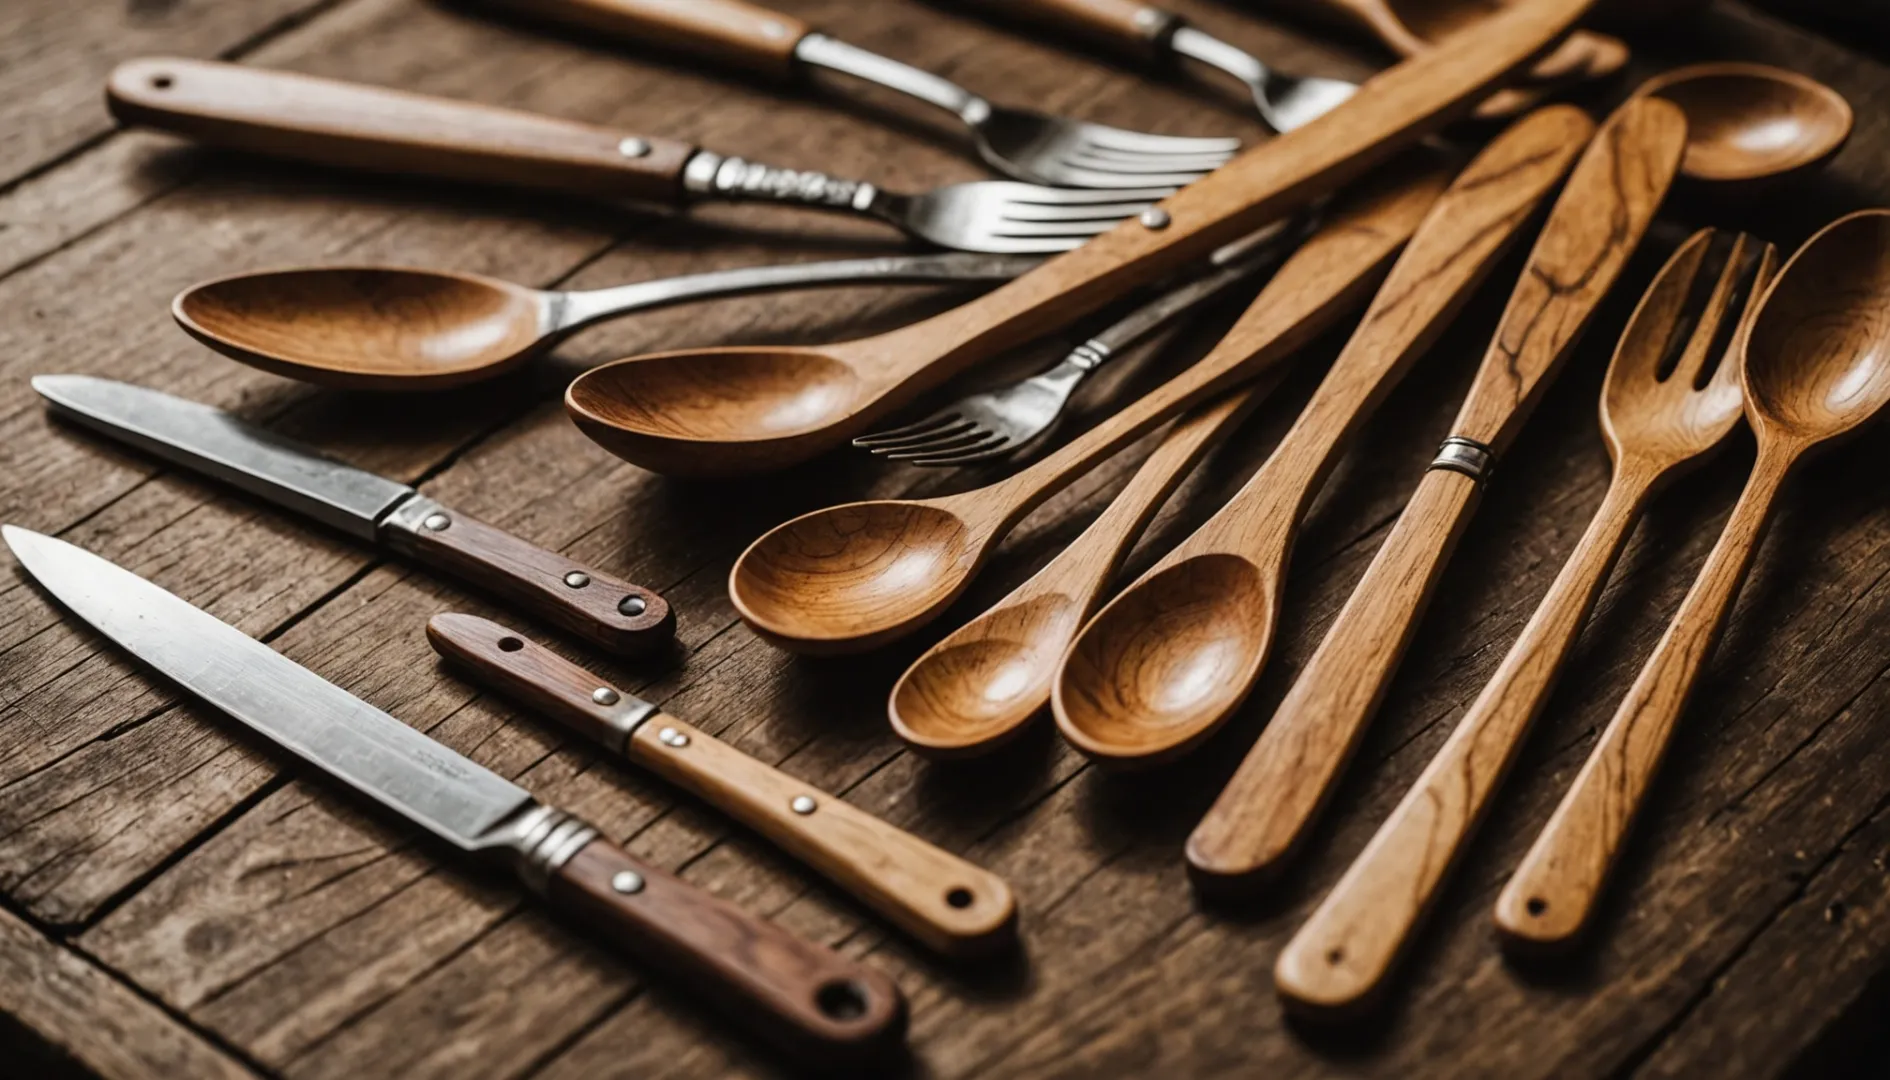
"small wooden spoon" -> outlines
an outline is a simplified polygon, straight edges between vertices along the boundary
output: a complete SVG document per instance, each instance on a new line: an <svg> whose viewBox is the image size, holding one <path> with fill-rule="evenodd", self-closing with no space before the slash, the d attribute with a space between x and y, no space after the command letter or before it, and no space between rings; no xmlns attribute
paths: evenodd
<svg viewBox="0 0 1890 1080"><path fill-rule="evenodd" d="M1843 147L1853 129L1854 113L1844 97L1826 85L1795 72L1756 63L1718 62L1679 67L1651 78L1635 91L1636 95L1660 96L1681 106L1689 121L1689 144L1682 172L1691 179L1716 184L1752 185L1767 184L1820 167Z"/></svg>
<svg viewBox="0 0 1890 1080"><path fill-rule="evenodd" d="M580 292L540 290L477 274L382 266L300 268L246 273L191 286L172 301L173 318L193 337L233 359L287 377L340 388L395 391L440 389L496 377L546 350L574 332L601 321L672 304L788 288L865 283L920 282L1001 283L1031 269L1041 261L1034 257L952 253L737 268Z"/></svg>
<svg viewBox="0 0 1890 1080"><path fill-rule="evenodd" d="M1274 977L1283 1002L1297 1011L1330 1016L1363 1010L1375 999L1472 835L1515 756L1646 503L1655 491L1708 457L1741 423L1738 351L1764 289L1777 271L1777 251L1742 235L1736 240L1704 309L1691 298L1713 242L1714 230L1702 230L1674 253L1639 303L1610 366L1602 395L1601 428L1614 465L1613 477L1594 518L1498 671L1360 856L1280 954ZM1720 329L1731 320L1740 328L1721 358L1713 355Z"/></svg>
<svg viewBox="0 0 1890 1080"><path fill-rule="evenodd" d="M566 395L567 408L580 429L628 461L667 473L722 475L784 468L836 447L933 386L1006 349L1041 336L1334 191L1461 114L1565 32L1595 0L1528 0L1435 50L1382 72L1322 119L1258 145L1141 216L972 303L888 334L820 348L764 346L694 350L619 361L579 376Z"/></svg>
<svg viewBox="0 0 1890 1080"><path fill-rule="evenodd" d="M1890 404L1890 210L1870 210L1844 217L1814 236L1789 262L1765 297L1746 344L1742 381L1747 416L1759 448L1749 481L1694 585L1568 792L1496 903L1496 924L1509 944L1538 950L1567 946L1588 925L1597 900L1752 561L1785 483L1808 454L1854 432Z"/></svg>
<svg viewBox="0 0 1890 1080"><path fill-rule="evenodd" d="M884 500L831 507L789 521L759 538L740 556L730 576L730 596L739 614L761 637L793 652L834 653L861 651L895 639L934 619L962 592L1000 538L1033 509L1076 477L1174 415L1283 360L1361 300L1428 210L1447 180L1442 168L1387 169L1396 179L1354 190L1277 273L1243 317L1209 355L1135 403L1021 472L984 488L929 500Z"/></svg>
<svg viewBox="0 0 1890 1080"><path fill-rule="evenodd" d="M1540 110L1514 125L1480 154L1437 202L1313 398L1271 457L1231 501L1084 626L1062 660L1054 681L1054 714L1065 737L1085 755L1112 764L1147 764L1181 753L1217 728L1245 698L1270 649L1284 574L1297 524L1343 447L1472 293L1572 165L1594 131L1593 121L1571 105Z"/></svg>

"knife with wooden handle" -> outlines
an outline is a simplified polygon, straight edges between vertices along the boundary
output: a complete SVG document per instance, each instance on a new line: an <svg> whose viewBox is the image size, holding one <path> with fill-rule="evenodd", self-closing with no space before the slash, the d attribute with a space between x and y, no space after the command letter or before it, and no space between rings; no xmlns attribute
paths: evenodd
<svg viewBox="0 0 1890 1080"><path fill-rule="evenodd" d="M931 948L957 956L989 953L1014 939L1015 905L1010 888L998 877L749 756L620 689L512 630L477 616L449 613L430 619L426 632L436 650L523 703L694 793L795 855Z"/></svg>
<svg viewBox="0 0 1890 1080"><path fill-rule="evenodd" d="M668 603L656 593L530 543L420 494L414 488L327 458L212 407L126 383L79 375L34 376L32 385L60 415L190 469L204 473L363 540L384 544L424 565L438 567L516 603L552 623L613 652L634 656L670 641L675 620Z"/></svg>
<svg viewBox="0 0 1890 1080"><path fill-rule="evenodd" d="M0 533L26 571L78 618L172 681L331 777L461 851L499 860L554 905L579 915L634 955L721 1007L745 1027L816 1069L855 1068L888 1058L902 1042L906 1006L898 988L886 974L786 931L629 854L589 825L295 663L267 646L123 568L62 541L7 524Z"/></svg>

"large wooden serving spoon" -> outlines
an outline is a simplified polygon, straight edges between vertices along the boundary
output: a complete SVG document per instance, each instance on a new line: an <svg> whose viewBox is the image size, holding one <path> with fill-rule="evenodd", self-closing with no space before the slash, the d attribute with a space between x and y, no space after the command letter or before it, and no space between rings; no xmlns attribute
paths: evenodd
<svg viewBox="0 0 1890 1080"><path fill-rule="evenodd" d="M1081 628L1055 675L1053 701L1057 723L1070 743L1091 758L1117 765L1148 764L1182 753L1218 728L1246 697L1270 650L1284 577L1298 523L1347 442L1461 307L1566 173L1594 132L1594 122L1573 106L1556 106L1527 116L1485 149L1446 191L1404 252L1359 327L1288 434L1238 495Z"/></svg>
<svg viewBox="0 0 1890 1080"><path fill-rule="evenodd" d="M1565 797L1496 903L1496 924L1510 945L1541 949L1566 946L1585 928L1689 697L1715 645L1785 484L1805 458L1877 417L1890 401L1890 210L1871 210L1844 217L1814 236L1788 263L1764 299L1746 344L1742 377L1746 417L1757 437L1757 457L1745 489L1692 588Z"/></svg>
<svg viewBox="0 0 1890 1080"><path fill-rule="evenodd" d="M1716 62L1679 67L1655 76L1636 89L1636 95L1660 96L1681 106L1689 121L1689 145L1681 170L1690 179L1740 191L1777 182L1820 167L1845 144L1854 126L1854 112L1840 93L1814 79L1795 72L1756 63Z"/></svg>
<svg viewBox="0 0 1890 1080"><path fill-rule="evenodd" d="M1777 249L1742 235L1733 242L1710 297L1698 298L1696 285L1715 241L1714 230L1702 230L1674 253L1638 305L1608 371L1601 399L1601 429L1614 465L1612 481L1587 530L1496 673L1412 787L1339 882L1280 954L1274 977L1283 1001L1300 1012L1338 1014L1366 1008L1375 998L1475 831L1582 628L1643 508L1654 492L1708 457L1740 424L1739 354L1744 331L1777 267ZM1715 353L1722 325L1742 325L1720 356Z"/></svg>
<svg viewBox="0 0 1890 1080"><path fill-rule="evenodd" d="M620 361L581 375L566 393L567 409L584 432L632 463L671 474L722 475L785 468L845 442L879 418L977 362L1047 333L1333 191L1468 110L1488 88L1536 59L1584 14L1595 0L1525 0L1425 56L1398 65L1369 80L1355 96L1319 120L1256 147L1141 216L974 302L888 334L822 347L761 346L688 350Z"/></svg>
<svg viewBox="0 0 1890 1080"><path fill-rule="evenodd" d="M1170 418L1283 360L1362 301L1448 182L1445 169L1415 163L1389 171L1385 181L1354 189L1277 273L1239 321L1206 357L1141 399L1031 466L991 486L936 499L874 501L830 507L786 522L755 541L737 560L730 577L730 596L739 614L761 637L793 652L852 653L896 639L937 617L964 589L998 542L1023 517L1070 481Z"/></svg>
<svg viewBox="0 0 1890 1080"><path fill-rule="evenodd" d="M1582 157L1539 238L1453 428L1404 511L1331 628L1228 785L1190 838L1186 852L1197 883L1206 888L1241 885L1272 877L1297 850L1361 739L1474 506L1483 481L1552 381L1647 228L1676 175L1686 143L1686 123L1680 108L1659 98L1635 98L1616 111Z"/></svg>

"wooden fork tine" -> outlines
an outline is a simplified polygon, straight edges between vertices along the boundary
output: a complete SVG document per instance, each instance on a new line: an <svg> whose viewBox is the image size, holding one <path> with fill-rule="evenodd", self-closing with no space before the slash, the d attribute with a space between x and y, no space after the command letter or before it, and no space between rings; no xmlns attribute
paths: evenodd
<svg viewBox="0 0 1890 1080"><path fill-rule="evenodd" d="M1780 254L1776 245L1742 234L1742 241L1749 239L1760 246L1757 266L1752 273L1750 285L1746 291L1738 325L1713 377L1713 383L1736 384L1739 380L1746 340L1759 309L1762 298L1780 269Z"/></svg>
<svg viewBox="0 0 1890 1080"><path fill-rule="evenodd" d="M1702 370L1710 359L1716 361L1720 358L1709 356L1722 324L1735 301L1739 283L1744 276L1748 265L1750 244L1754 238L1745 233L1739 233L1725 259L1710 296L1695 322L1692 333L1669 378L1689 386L1696 385Z"/></svg>

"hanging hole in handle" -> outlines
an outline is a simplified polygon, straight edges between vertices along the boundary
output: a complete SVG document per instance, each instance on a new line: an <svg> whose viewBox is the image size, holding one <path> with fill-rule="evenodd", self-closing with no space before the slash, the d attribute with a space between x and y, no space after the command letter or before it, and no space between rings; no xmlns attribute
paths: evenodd
<svg viewBox="0 0 1890 1080"><path fill-rule="evenodd" d="M974 896L970 890L962 886L953 888L947 892L945 898L948 905L953 908L962 910L970 907L974 902Z"/></svg>
<svg viewBox="0 0 1890 1080"><path fill-rule="evenodd" d="M1526 901L1525 907L1530 916L1541 917L1548 909L1548 902L1538 897L1533 897Z"/></svg>
<svg viewBox="0 0 1890 1080"><path fill-rule="evenodd" d="M522 640L516 637L508 636L498 640L497 645L500 650L506 652L516 652L522 650L524 644Z"/></svg>
<svg viewBox="0 0 1890 1080"><path fill-rule="evenodd" d="M162 91L170 89L174 86L174 81L173 77L167 74L158 74L151 76L149 81L149 85L156 90Z"/></svg>
<svg viewBox="0 0 1890 1080"><path fill-rule="evenodd" d="M868 1012L868 1003L865 989L851 980L835 980L822 985L816 992L815 1001L820 1012L829 1019L840 1021L858 1020Z"/></svg>

